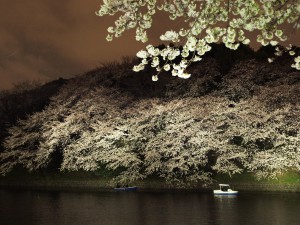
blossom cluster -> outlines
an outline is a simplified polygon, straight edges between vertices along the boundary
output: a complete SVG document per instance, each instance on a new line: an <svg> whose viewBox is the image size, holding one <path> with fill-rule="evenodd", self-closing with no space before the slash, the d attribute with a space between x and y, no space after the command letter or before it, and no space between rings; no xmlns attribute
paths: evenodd
<svg viewBox="0 0 300 225"><path fill-rule="evenodd" d="M293 65L292 63L292 67L298 70L300 70L300 56L299 56L294 59L295 63Z"/></svg>
<svg viewBox="0 0 300 225"><path fill-rule="evenodd" d="M108 33L107 40L110 41L115 37L119 37L126 30L136 28L136 41L148 42L146 30L151 28L153 15L156 13L156 9L167 12L171 20L175 20L179 18L183 18L187 25L178 31L169 30L160 36L160 40L175 44L173 48L166 46L166 52L159 51L154 54L150 54L147 46L147 58L139 51L138 56L143 60L140 64L134 67L134 71L141 71L148 63L158 71L152 78L155 82L158 78L158 75L162 69L172 72L172 75L184 78L188 77L186 70L191 63L197 61L201 60L201 56L210 50L209 44L213 43L222 42L229 48L235 50L239 47L240 43L248 45L251 41L249 36L251 32L258 31L256 41L264 46L269 45L276 46L281 42L287 41L288 37L281 28L283 24L291 23L295 30L300 28L300 0L291 1L285 0L259 0L261 1L251 0L247 1L241 0L232 1L216 0L196 1L198 0L179 0L165 1L161 4L155 0L104 0L100 9L96 14L100 16L109 15L115 15L118 11L123 13L115 23L116 27L108 27ZM180 65L188 65L183 67L174 66L174 59L184 62ZM292 68L299 69L296 57ZM179 45L183 46L183 50L179 50ZM274 61L269 58L269 62ZM156 48L152 47L150 51ZM165 53L170 51L173 53Z"/></svg>

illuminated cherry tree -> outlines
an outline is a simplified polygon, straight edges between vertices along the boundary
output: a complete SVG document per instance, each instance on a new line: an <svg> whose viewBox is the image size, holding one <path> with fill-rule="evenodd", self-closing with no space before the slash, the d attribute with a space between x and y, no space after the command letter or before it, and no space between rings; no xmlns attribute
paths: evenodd
<svg viewBox="0 0 300 225"><path fill-rule="evenodd" d="M36 170L47 167L54 158L54 153L60 153L61 157L58 167L61 171L74 171L78 170L93 171L105 169L116 173L113 181L124 184L150 177L155 177L179 184L190 185L199 183L208 184L212 182L213 174L225 173L231 175L247 172L251 172L259 178L274 178L290 169L300 171L300 134L299 130L300 122L300 112L299 97L300 83L288 85L284 78L273 87L263 86L257 88L255 96L242 99L232 107L232 101L218 93L198 97L187 97L179 99L174 98L167 101L157 98L134 99L132 96L111 88L68 85L56 97L52 98L51 103L45 110L32 115L9 129L10 136L5 140L5 151L0 153L0 174L5 175L15 167L20 166L30 170ZM250 61L249 64L237 65L237 74L251 74L251 67L257 68ZM231 90L232 86L228 86L226 93L243 91ZM280 104L281 98L288 99ZM235 83L232 79L229 83Z"/></svg>
<svg viewBox="0 0 300 225"><path fill-rule="evenodd" d="M153 17L157 10L169 13L169 19L178 21L184 25L179 31L168 30L160 36L160 40L169 43L162 49L149 44L146 49L138 52L137 57L141 58L141 63L133 67L133 71L141 71L149 64L156 69L157 73L151 77L153 81L157 81L160 71L170 71L173 76L177 76L181 78L188 78L192 75L186 71L188 67L192 62L200 61L205 53L211 50L211 44L222 42L229 49L236 50L241 43L248 45L252 41L254 32L256 35L256 41L263 46L270 45L274 46L276 50L274 57L267 60L271 63L277 57L288 51L294 58L294 62L291 66L300 71L300 56L291 45L284 47L277 45L288 40L287 32L282 28L287 24L291 24L292 29L300 29L300 0L226 0L158 0L103 0L103 4L100 8L96 15L100 16L121 14L115 22L115 26L108 27L107 41L111 41L115 38L120 37L126 30L135 29L136 33L135 39L144 43L148 41L147 31L152 25Z"/></svg>

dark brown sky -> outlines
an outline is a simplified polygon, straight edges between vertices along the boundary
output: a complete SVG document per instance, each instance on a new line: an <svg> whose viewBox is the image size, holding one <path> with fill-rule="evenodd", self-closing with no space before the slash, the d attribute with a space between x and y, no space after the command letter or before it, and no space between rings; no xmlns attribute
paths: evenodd
<svg viewBox="0 0 300 225"><path fill-rule="evenodd" d="M106 30L109 25L113 24L115 17L99 17L95 15L102 1L98 0L32 0L28 1L20 0L0 0L0 89L6 89L12 87L13 83L26 80L34 80L47 81L61 77L70 77L87 71L96 67L102 62L112 61L120 58L123 56L133 55L139 50L145 46L135 41L133 32L128 32L120 38L116 39L112 42L106 42ZM157 43L159 35L162 31L169 23L167 17L157 17L150 33L150 41ZM300 43L299 32L293 36L293 43Z"/></svg>

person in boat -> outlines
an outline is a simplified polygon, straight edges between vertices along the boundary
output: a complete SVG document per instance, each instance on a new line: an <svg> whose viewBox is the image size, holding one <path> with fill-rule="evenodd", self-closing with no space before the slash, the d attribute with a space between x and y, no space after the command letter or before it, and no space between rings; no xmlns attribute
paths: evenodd
<svg viewBox="0 0 300 225"><path fill-rule="evenodd" d="M221 186L221 190L225 192L228 191L228 186Z"/></svg>

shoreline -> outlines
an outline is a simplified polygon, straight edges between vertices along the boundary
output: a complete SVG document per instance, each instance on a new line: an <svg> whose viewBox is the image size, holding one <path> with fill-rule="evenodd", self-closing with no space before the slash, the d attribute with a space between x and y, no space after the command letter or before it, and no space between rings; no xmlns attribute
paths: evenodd
<svg viewBox="0 0 300 225"><path fill-rule="evenodd" d="M66 171L62 172L52 171L35 171L29 172L20 168L12 171L5 176L0 176L0 189L15 189L38 190L54 190L58 191L62 190L93 191L113 191L114 186L112 183L113 174L105 173L102 171L93 172L79 171ZM222 174L216 174L213 178L213 182L211 185L203 186L203 183L196 183L189 186L179 186L173 183L168 183L164 180L157 178L147 178L143 180L136 181L128 184L130 186L136 186L141 191L189 191L210 192L215 189L218 189L218 183L228 183L234 190L249 192L300 192L300 172L293 170L289 170L276 179L270 180L271 179L257 180L253 174L249 173L237 174L230 177L230 176Z"/></svg>
<svg viewBox="0 0 300 225"><path fill-rule="evenodd" d="M113 186L110 185L110 179L96 178L98 179L55 179L51 178L37 179L27 179L29 178L21 179L6 179L2 177L0 180L0 189L36 190L47 191L113 191ZM300 183L290 184L277 183L267 182L237 182L231 181L227 182L229 183L233 189L243 192L300 192ZM129 186L137 186L139 191L163 192L164 191L189 192L193 191L206 192L210 192L214 189L218 189L218 182L204 188L201 184L183 188L175 185L169 184L165 182L156 180L146 180L144 181L136 181Z"/></svg>

